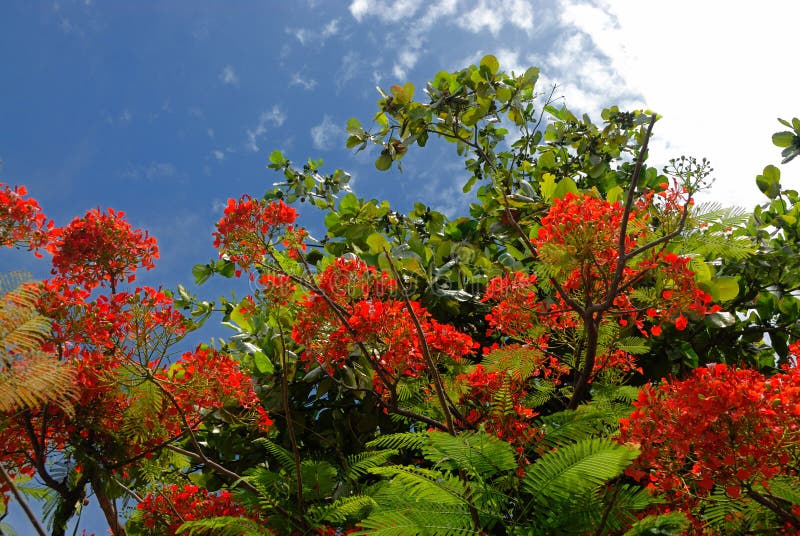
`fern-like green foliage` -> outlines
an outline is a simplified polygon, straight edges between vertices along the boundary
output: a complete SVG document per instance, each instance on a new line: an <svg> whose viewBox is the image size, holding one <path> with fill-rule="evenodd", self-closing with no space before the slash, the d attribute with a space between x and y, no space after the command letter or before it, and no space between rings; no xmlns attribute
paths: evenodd
<svg viewBox="0 0 800 536"><path fill-rule="evenodd" d="M73 403L77 395L74 370L66 363L60 362L51 355L41 351L41 344L51 332L50 320L37 313L35 305L39 295L39 286L23 283L0 297L0 412L10 412L25 408L36 408L48 403L55 403L67 414L73 414Z"/></svg>
<svg viewBox="0 0 800 536"><path fill-rule="evenodd" d="M370 469L387 464L389 460L399 452L397 449L383 449L374 451L366 451L352 455L347 458L348 466L346 470L346 477L351 480L357 480L369 474Z"/></svg>
<svg viewBox="0 0 800 536"><path fill-rule="evenodd" d="M523 482L523 487L530 496L532 505L535 509L561 514L569 510L575 499L596 492L601 485L618 476L640 454L637 450L624 446L605 438L583 439L572 445L563 447L544 455L528 467Z"/></svg>
<svg viewBox="0 0 800 536"><path fill-rule="evenodd" d="M430 432L428 441L422 448L423 456L438 467L445 467L454 472L465 471L471 476L482 479L488 479L515 469L517 464L514 454L510 445L494 436L484 433L467 432L455 436L442 432Z"/></svg>
<svg viewBox="0 0 800 536"><path fill-rule="evenodd" d="M340 498L330 503L323 504L309 508L307 515L315 524L327 523L337 525L344 525L352 521L356 521L362 519L367 516L372 509L376 506L375 500L371 497L363 495L354 495Z"/></svg>
<svg viewBox="0 0 800 536"><path fill-rule="evenodd" d="M536 424L543 434L541 441L543 446L550 449L568 446L583 440L606 436L618 429L620 417L627 416L632 409L628 403L619 403L612 398L616 395L608 394L604 398L602 390L597 395L593 390L593 395L597 399L590 404L581 406L573 411L563 411L536 419ZM610 392L620 391L619 396L638 396L626 390L634 387L620 387Z"/></svg>
<svg viewBox="0 0 800 536"><path fill-rule="evenodd" d="M189 521L181 525L176 532L176 534L190 536L267 536L275 534L256 521L249 519L230 516L220 516L193 521Z"/></svg>
<svg viewBox="0 0 800 536"><path fill-rule="evenodd" d="M666 536L680 536L689 528L690 522L682 512L671 512L670 513L657 515L650 515L634 523L624 536L653 536L657 535Z"/></svg>
<svg viewBox="0 0 800 536"><path fill-rule="evenodd" d="M419 432L415 433L404 433L388 434L380 436L366 444L367 448L374 449L393 449L421 450L428 438L428 434L424 432Z"/></svg>
<svg viewBox="0 0 800 536"><path fill-rule="evenodd" d="M390 445L421 451L431 468L418 466L398 465L372 468L370 472L385 479L371 491L377 507L359 524L366 534L409 535L423 534L434 535L479 534L482 529L492 528L502 522L502 513L509 499L501 489L505 484L505 478L516 469L517 463L511 445L483 432L467 432L455 436L441 432L432 432L425 434L398 434L389 441L375 440L382 446Z"/></svg>
<svg viewBox="0 0 800 536"><path fill-rule="evenodd" d="M709 260L723 258L736 261L744 259L755 252L756 246L749 237L732 231L744 226L751 214L741 208L732 208L724 207L718 203L703 203L691 209L690 216L687 220L687 227L692 230L685 236L681 245L683 250Z"/></svg>

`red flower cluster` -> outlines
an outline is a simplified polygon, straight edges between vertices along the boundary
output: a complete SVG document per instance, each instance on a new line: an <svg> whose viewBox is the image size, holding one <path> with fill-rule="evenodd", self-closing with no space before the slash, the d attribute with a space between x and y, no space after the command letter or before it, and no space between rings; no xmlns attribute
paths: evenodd
<svg viewBox="0 0 800 536"><path fill-rule="evenodd" d="M31 250L40 247L45 242L48 230L52 228L53 222L47 220L36 200L31 198L26 198L27 190L21 186L10 187L0 183L0 246L12 247L27 243Z"/></svg>
<svg viewBox="0 0 800 536"><path fill-rule="evenodd" d="M404 302L385 298L397 284L384 273L380 273L360 260L340 258L321 273L318 278L319 293L313 293L301 303L297 323L293 326L292 337L297 343L305 346L302 358L309 364L317 362L331 372L347 363L351 353L363 344L379 370L396 380L400 375L416 377L425 367L420 341L412 316ZM447 356L455 361L472 352L476 345L470 337L432 319L429 313L416 302L411 302L412 311L420 322L429 348L436 356ZM380 374L375 377L376 387L381 389L383 380Z"/></svg>
<svg viewBox="0 0 800 536"><path fill-rule="evenodd" d="M285 305L289 302L297 287L288 276L280 274L262 274L257 281L261 284L260 295L261 299L272 305L280 306Z"/></svg>
<svg viewBox="0 0 800 536"><path fill-rule="evenodd" d="M467 426L485 425L487 431L516 446L523 447L531 443L538 435L538 429L531 425L531 420L539 414L522 403L528 393L527 378L523 380L512 377L511 371L487 371L483 365L478 363L470 373L459 375L456 380L465 384L467 389L461 397L459 403L466 408L464 419Z"/></svg>
<svg viewBox="0 0 800 536"><path fill-rule="evenodd" d="M302 241L305 236L305 231L292 225L297 216L296 210L288 206L281 200L269 203L244 195L239 200L229 199L224 211L224 215L217 224L217 229L214 233L214 247L219 249L221 257L226 256L230 261L235 263L242 269L249 269L253 263L260 262L274 244L273 240L278 236L291 248L304 248Z"/></svg>
<svg viewBox="0 0 800 536"><path fill-rule="evenodd" d="M160 369L154 375L170 393L178 407L173 404L166 405L163 415L157 416L160 423L172 435L180 433L183 428L182 414L192 426L197 425L212 410L232 406L254 411L258 416L258 424L261 429L268 429L272 422L259 403L251 378L242 371L238 362L228 355L211 348L201 346L191 352L187 352L166 371Z"/></svg>
<svg viewBox="0 0 800 536"><path fill-rule="evenodd" d="M53 256L53 274L69 280L73 284L82 286L89 290L107 283L115 292L117 283L124 281L131 282L136 278L134 272L141 266L149 270L154 267L154 259L158 259L158 249L155 238L151 237L148 232L133 228L124 218L124 213L108 209L107 213L102 213L97 209L93 209L80 218L75 218L67 227L54 229L49 233L47 249Z"/></svg>
<svg viewBox="0 0 800 536"><path fill-rule="evenodd" d="M544 261L557 265L567 265L567 271L590 264L597 270L605 272L606 278L608 273L616 268L623 210L619 202L613 203L587 195L579 196L568 192L563 198L556 199L545 217L542 218L537 238L533 242ZM630 234L625 237L625 252L632 250L636 244L634 236ZM628 232L635 231L637 217L635 213L630 218Z"/></svg>
<svg viewBox="0 0 800 536"><path fill-rule="evenodd" d="M716 486L724 488L732 498L738 497L743 486L767 480L795 466L800 453L800 370L794 367L767 379L755 370L734 369L722 364L695 369L687 379L666 381L657 387L649 385L644 387L629 418L621 420L620 441L639 445L642 452L630 474L643 479L648 476L651 487L679 496L706 495Z"/></svg>
<svg viewBox="0 0 800 536"><path fill-rule="evenodd" d="M183 486L173 485L166 488L158 495L149 494L137 505L145 530L143 534L153 536L175 535L180 526L185 522L222 516L243 517L259 520L258 517L236 502L229 491L210 492L195 485L189 484ZM214 534L211 532L195 532L193 534Z"/></svg>

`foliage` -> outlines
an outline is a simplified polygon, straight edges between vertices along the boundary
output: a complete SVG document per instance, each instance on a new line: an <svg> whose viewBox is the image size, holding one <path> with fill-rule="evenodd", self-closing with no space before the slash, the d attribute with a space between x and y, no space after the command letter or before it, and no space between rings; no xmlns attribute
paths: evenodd
<svg viewBox="0 0 800 536"><path fill-rule="evenodd" d="M319 160L298 167L276 150L268 160L283 181L259 198L248 195L229 200L212 236L220 257L192 270L198 284L212 277L248 278L251 293L212 302L186 292L132 286L138 270L152 268L159 254L154 237L129 225L120 212L93 210L62 228L49 223L22 187L0 190L0 240L53 255L53 279L9 293L0 313L5 378L16 378L13 363L45 363L60 375L42 373L30 384L17 381L2 401L2 463L14 480L34 473L52 493L51 531L59 535L91 489L115 534L643 534L795 532L800 528L800 499L797 495L798 331L800 278L799 193L781 186L779 168L769 165L755 182L769 200L751 213L694 201L712 173L707 161L679 157L661 172L648 164L648 146L659 116L648 111L603 110L601 125L575 115L537 88L538 69L506 74L492 55L475 66L434 76L421 99L411 83L382 90L372 128L350 119L347 146L360 150L377 146L376 169L399 168L405 155L439 139L453 145L467 172L463 191L472 196L467 215L452 219L421 202L405 215L386 201L360 198L347 190L349 175L340 169L325 175ZM224 342L178 350L182 339L216 313L233 334ZM324 229L304 229L295 205L306 202L323 212ZM782 132L773 139L791 161L796 133ZM67 377L56 397L43 390Z"/></svg>

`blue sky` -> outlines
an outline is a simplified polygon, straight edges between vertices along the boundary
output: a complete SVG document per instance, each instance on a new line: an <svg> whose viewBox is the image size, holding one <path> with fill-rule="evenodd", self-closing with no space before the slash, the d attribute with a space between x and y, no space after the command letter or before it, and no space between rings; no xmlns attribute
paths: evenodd
<svg viewBox="0 0 800 536"><path fill-rule="evenodd" d="M240 1L172 0L124 2L93 0L4 0L0 5L0 151L2 183L24 184L59 225L97 205L125 211L133 225L149 229L160 241L162 260L143 282L170 287L191 282L191 266L212 258L211 233L226 199L248 193L259 196L278 177L266 168L268 153L279 148L294 161L323 157L328 170L340 167L351 171L357 195L390 199L401 208L418 198L453 216L467 204L459 195L464 172L445 146L433 146L404 160L404 174L375 172L370 154L355 155L344 149L343 125L350 116L369 124L378 97L375 87L410 81L420 87L439 70L456 70L492 52L505 69L520 72L532 64L542 68L541 88L557 82L568 107L597 116L604 105L648 106L666 117L656 130L652 153L657 162L687 153L712 159L718 181L709 197L750 208L759 197L752 178L767 164L780 160L768 137L779 128L775 118L800 116L795 36L800 6L794 1L763 2L757 6L731 2L560 0L464 0ZM1 252L0 271L23 268L45 277L46 265L21 254ZM106 528L90 514L80 527L101 532Z"/></svg>

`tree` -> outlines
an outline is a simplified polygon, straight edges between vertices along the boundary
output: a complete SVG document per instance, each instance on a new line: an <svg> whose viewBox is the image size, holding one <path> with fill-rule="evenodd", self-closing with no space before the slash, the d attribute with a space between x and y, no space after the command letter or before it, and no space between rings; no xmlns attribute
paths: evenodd
<svg viewBox="0 0 800 536"><path fill-rule="evenodd" d="M3 435L21 445L0 458L15 474L34 472L58 497L52 532L60 534L90 484L115 534L635 534L798 529L797 448L796 329L796 192L783 189L772 167L757 182L771 201L751 215L693 201L711 173L707 162L681 157L660 172L648 164L648 145L659 117L648 111L604 110L601 126L576 116L537 90L538 69L518 75L503 73L492 55L476 66L435 76L419 101L411 83L382 92L373 130L349 120L347 145L356 149L378 146L377 170L399 166L405 155L439 139L453 144L468 173L463 192L476 191L468 215L451 220L421 202L402 215L387 201L361 199L347 191L347 172L323 173L317 160L298 167L276 151L269 164L285 181L259 199L246 195L229 201L212 237L220 257L192 270L199 284L213 276L249 278L252 294L211 303L186 293L126 287L158 257L153 238L128 226L120 213L92 211L63 228L49 227L18 188L6 204L27 209L2 224L9 246L29 237L53 256L54 278L42 284L36 311L52 323L41 349L77 370L75 411L71 415L46 398L4 412ZM228 341L174 356L173 346L216 311L234 333ZM325 230L317 242L299 223L295 204L306 202L323 211ZM138 503L123 527L116 504L123 494ZM767 280L756 277L765 264L776 268ZM697 408L705 415L687 424L685 417Z"/></svg>

